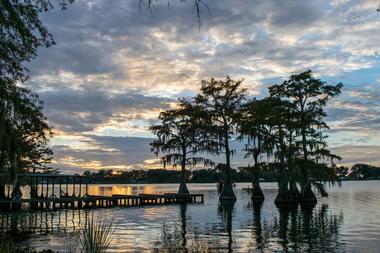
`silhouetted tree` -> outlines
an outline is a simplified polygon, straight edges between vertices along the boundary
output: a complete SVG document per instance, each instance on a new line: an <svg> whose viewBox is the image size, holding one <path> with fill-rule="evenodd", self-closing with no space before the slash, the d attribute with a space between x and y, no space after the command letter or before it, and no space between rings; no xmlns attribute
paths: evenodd
<svg viewBox="0 0 380 253"><path fill-rule="evenodd" d="M289 190L290 172L290 154L293 153L292 136L293 132L292 127L292 120L290 116L292 112L292 104L287 101L276 98L268 98L267 107L268 105L268 116L267 121L270 128L270 137L268 141L272 146L273 162L268 165L276 176L279 186L279 191L275 201L277 203L283 203L294 202L294 201Z"/></svg>
<svg viewBox="0 0 380 253"><path fill-rule="evenodd" d="M200 141L200 133L199 120L203 117L198 117L197 111L201 111L195 106L184 100L180 100L176 108L167 110L160 113L159 117L160 123L150 127L150 130L159 138L151 143L152 151L158 156L160 152L166 154L160 158L164 165L169 164L175 166L181 165L182 179L178 193L181 194L188 194L189 192L186 183L186 165L195 165L202 162L206 165L212 164L212 160L194 156L199 150L198 145Z"/></svg>
<svg viewBox="0 0 380 253"><path fill-rule="evenodd" d="M23 80L27 78L27 70L24 63L29 61L36 56L38 48L42 46L49 47L55 43L52 36L43 24L41 20L40 15L53 9L54 7L54 1L58 3L62 9L65 9L67 4L73 2L73 0L55 0L57 1L45 0L32 1L26 0L4 0L0 2L0 24L1 22L0 35L1 40L0 49L0 73L1 79L6 78L14 80Z"/></svg>
<svg viewBox="0 0 380 253"><path fill-rule="evenodd" d="M380 178L380 167L377 167L373 165L363 164L356 164L352 166L351 169L349 176L352 178L361 179L376 179Z"/></svg>
<svg viewBox="0 0 380 253"><path fill-rule="evenodd" d="M0 197L4 197L4 182L8 180L13 180L18 169L22 171L26 169L34 170L43 167L51 159L52 151L47 147L48 137L51 132L42 113L42 102L38 99L37 95L26 89L17 86L18 82L25 81L28 77L27 73L28 71L24 64L32 59L36 56L38 48L42 46L49 47L54 44L53 38L41 21L40 15L53 9L54 7L53 1L47 0L32 1L22 0L5 0L0 2L0 90L0 164L2 176L2 181L0 187ZM73 0L57 0L58 5L64 10L67 4L73 2Z"/></svg>
<svg viewBox="0 0 380 253"><path fill-rule="evenodd" d="M249 166L246 168L250 173L252 177L252 185L253 189L252 194L252 200L264 200L264 195L260 186L260 178L262 170L265 166L265 162L260 160L260 158L263 154L269 157L273 152L273 148L271 135L271 126L268 121L269 117L268 113L270 113L271 105L267 99L258 100L254 99L243 106L242 113L239 123L240 140L247 139L247 143L244 149L245 153L245 158L252 157L254 161L253 166Z"/></svg>
<svg viewBox="0 0 380 253"><path fill-rule="evenodd" d="M242 80L236 81L227 76L225 80L217 80L213 78L209 80L203 80L201 84L200 92L194 99L195 103L201 107L206 113L207 118L203 120L204 125L203 126L204 131L202 148L205 151L215 155L225 154L226 162L226 177L220 197L221 200L235 200L236 198L232 188L231 175L231 155L233 155L235 151L230 148L230 142L237 129L237 124L239 120L242 103L245 99L246 95L246 90L241 87Z"/></svg>
<svg viewBox="0 0 380 253"><path fill-rule="evenodd" d="M328 100L339 95L341 92L342 84L330 85L323 81L313 77L312 72L309 70L302 73L294 75L279 85L274 85L269 88L270 95L277 98L286 99L294 105L294 112L296 123L296 133L300 137L297 144L302 150L302 156L296 161L301 172L302 180L300 180L301 186L301 200L315 202L316 198L311 189L311 179L314 173L320 173L312 168L322 168L317 163L325 159L339 159L339 157L332 154L326 149L327 145L326 141L327 135L322 131L329 128L323 119L326 115L324 108ZM334 181L334 178L329 178L329 176L335 174L328 170L331 167L325 166L323 169L328 179Z"/></svg>
<svg viewBox="0 0 380 253"><path fill-rule="evenodd" d="M25 170L34 171L40 168L45 168L46 164L51 158L52 152L47 145L51 131L42 112L42 103L35 94L26 89L16 86L13 82L9 81L0 80L1 83L0 88L0 167L2 178L0 193L0 197L4 197L4 181L14 181L16 172Z"/></svg>

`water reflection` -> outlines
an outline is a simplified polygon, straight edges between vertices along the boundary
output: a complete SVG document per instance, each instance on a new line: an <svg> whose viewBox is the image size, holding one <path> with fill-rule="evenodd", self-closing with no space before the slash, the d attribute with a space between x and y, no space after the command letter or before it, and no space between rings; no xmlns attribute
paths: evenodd
<svg viewBox="0 0 380 253"><path fill-rule="evenodd" d="M223 201L219 203L218 211L222 219L222 224L226 225L225 226L225 230L227 233L228 239L228 243L227 248L228 252L232 252L233 241L232 236L232 225L233 213L235 202L227 201Z"/></svg>
<svg viewBox="0 0 380 253"><path fill-rule="evenodd" d="M33 238L37 235L58 234L69 232L77 231L85 221L88 219L90 210L77 210L65 209L58 211L46 211L30 212L6 213L0 215L0 233L16 241L22 241Z"/></svg>
<svg viewBox="0 0 380 253"><path fill-rule="evenodd" d="M263 227L261 217L262 208L263 204L262 202L253 202L252 204L250 201L248 207L251 206L253 211L253 226L252 224L253 230L253 237L255 241L256 245L256 249L261 250L263 249L266 243L265 237L266 238L268 237L263 235Z"/></svg>
<svg viewBox="0 0 380 253"><path fill-rule="evenodd" d="M160 241L153 243L157 246L152 248L152 252L189 252L188 247L194 247L194 245L187 245L187 219L186 214L187 208L187 204L181 204L179 209L180 211L180 216L178 220L175 224L170 224L164 223L162 228Z"/></svg>
<svg viewBox="0 0 380 253"><path fill-rule="evenodd" d="M206 252L219 251L228 252L241 251L241 247L236 244L234 230L243 230L250 227L252 235L251 240L246 243L253 252L269 252L275 250L290 252L332 252L339 251L341 245L338 241L340 226L343 222L343 214L337 215L330 213L327 205L323 205L318 208L307 206L278 206L278 215L269 224L262 221L262 204L250 203L245 207L252 209L252 224L244 224L239 228L234 228L234 219L240 219L234 215L234 203L220 203L217 209L217 214L220 220L219 226L206 227L206 231L202 231L197 227L192 227L191 218L187 213L188 206L184 204L179 206L178 219L174 222L169 222L162 225L160 240L154 242L152 246L152 252ZM41 212L9 214L1 215L0 226L1 232L5 233L16 241L24 241L37 235L58 234L70 234L79 229L84 222L90 217L91 210L62 210L54 212Z"/></svg>
<svg viewBox="0 0 380 253"><path fill-rule="evenodd" d="M218 207L218 215L221 220L220 227L210 227L203 235L193 236L197 232L188 228L188 219L186 216L186 205L180 206L180 218L176 224L165 224L162 228L162 232L161 241L155 243L152 252L212 252L216 251L231 252L262 252L271 252L275 251L284 252L344 252L342 245L339 241L339 228L343 222L343 213L336 215L330 212L327 205L322 205L317 208L313 206L278 206L278 215L269 224L262 221L262 203L250 203L245 207L252 208L252 224L243 224L242 228L235 229L233 219L240 219L234 216L234 203L221 203ZM251 241L247 242L248 247L243 250L234 239L234 231L246 228L251 227L252 234Z"/></svg>
<svg viewBox="0 0 380 253"><path fill-rule="evenodd" d="M198 192L206 192L204 205L169 205L126 208L120 208L81 210L67 210L8 213L0 213L0 233L5 233L22 244L29 243L40 249L48 248L61 252L65 252L64 244L66 238L79 229L92 214L96 219L113 217L119 225L110 252L272 252L376 252L380 235L378 228L380 217L377 211L380 206L376 199L380 198L380 191L373 191L372 196L378 196L365 203L367 208L363 208L363 203L347 196L354 195L350 192L333 192L328 199L321 201L315 206L274 206L273 201L276 195L269 189L264 189L267 197L265 203L253 204L250 200L250 196L242 191L237 190L238 201L234 203L219 203L214 185L207 191L203 190L205 186ZM146 188L168 192L172 190L159 185ZM99 191L108 190L107 186L99 186ZM130 191L128 185L120 191ZM144 187L136 186L138 191L143 191ZM177 189L176 184L173 189Z"/></svg>
<svg viewBox="0 0 380 253"><path fill-rule="evenodd" d="M272 229L278 232L278 237L283 250L287 251L291 249L298 252L330 252L341 251L340 244L338 239L339 233L339 228L343 223L343 213L336 215L328 211L329 210L327 205L322 205L316 209L312 206L299 206L279 206L279 221L276 218Z"/></svg>

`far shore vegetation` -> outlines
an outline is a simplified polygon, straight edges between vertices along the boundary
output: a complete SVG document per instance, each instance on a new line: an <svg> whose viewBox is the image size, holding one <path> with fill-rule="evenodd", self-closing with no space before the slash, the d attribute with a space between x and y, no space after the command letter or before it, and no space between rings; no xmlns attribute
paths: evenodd
<svg viewBox="0 0 380 253"><path fill-rule="evenodd" d="M83 176L85 176L90 184L148 184L171 183L180 183L182 180L182 172L177 170L167 169L159 169L118 171L110 169L111 170L101 170L92 172L88 170L83 173ZM356 164L350 167L340 166L336 168L339 179L343 181L350 180L380 180L380 166L375 166L367 164ZM186 172L187 183L219 183L223 177L222 173L212 168L206 169L196 169ZM243 168L239 168L238 170L232 169L231 173L233 182L239 183L243 182L252 183L252 176ZM276 182L275 176L268 173L263 173L260 179L261 182Z"/></svg>

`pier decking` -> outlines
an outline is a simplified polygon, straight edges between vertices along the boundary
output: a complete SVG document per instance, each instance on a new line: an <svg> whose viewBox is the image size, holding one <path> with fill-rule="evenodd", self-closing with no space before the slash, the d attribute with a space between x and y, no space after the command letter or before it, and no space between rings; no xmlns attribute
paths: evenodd
<svg viewBox="0 0 380 253"><path fill-rule="evenodd" d="M26 205L28 209L33 210L49 209L80 208L100 208L122 206L133 206L156 205L174 204L183 203L204 203L204 194L188 194L184 195L180 194L165 194L150 194L128 195L97 196L70 197L52 198L44 198L22 199L18 201L12 200L0 200L0 204L7 205L9 210L17 211Z"/></svg>
<svg viewBox="0 0 380 253"><path fill-rule="evenodd" d="M120 206L130 207L134 206L155 205L175 204L184 203L204 203L204 194L177 194L173 193L126 195L117 194L110 196L88 195L88 183L85 181L85 191L82 196L82 188L83 178L77 175L57 175L25 174L23 175L18 175L18 177L24 176L30 178L30 198L23 198L17 194L17 190L13 197L8 196L8 198L0 200L0 210L7 211L17 211L26 208L30 210L50 210L70 208L106 208ZM68 185L69 183L73 186L70 194ZM56 193L55 184L57 185L60 194Z"/></svg>

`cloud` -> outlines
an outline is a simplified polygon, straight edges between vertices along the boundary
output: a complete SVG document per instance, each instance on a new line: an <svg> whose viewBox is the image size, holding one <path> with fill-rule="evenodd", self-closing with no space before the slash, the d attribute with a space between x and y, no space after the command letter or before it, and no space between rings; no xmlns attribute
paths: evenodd
<svg viewBox="0 0 380 253"><path fill-rule="evenodd" d="M151 138L131 137L97 136L93 135L86 135L84 136L62 136L64 140L58 140L54 148L54 166L62 170L79 172L85 170L89 170L111 169L115 170L138 169L152 169L163 168L163 164L161 164L160 159L161 153L157 158L151 151L150 143L155 139ZM252 159L243 160L244 153L242 151L243 143L233 141L230 148L236 150L236 154L232 158L232 166L236 169L241 166L246 166L250 161L252 164ZM205 154L196 155L206 157L217 163L224 163L225 158L222 156L212 156ZM72 139L65 143L66 138Z"/></svg>
<svg viewBox="0 0 380 253"><path fill-rule="evenodd" d="M90 169L91 170L107 169L122 170L133 168L142 168L144 161L155 159L154 154L150 152L150 147L149 143L153 140L149 138L127 137L93 136L87 135L76 142L81 146L74 145L70 142L63 145L56 145L54 148L54 166L63 170L78 171Z"/></svg>
<svg viewBox="0 0 380 253"><path fill-rule="evenodd" d="M380 146L357 145L353 145L355 146L348 146L333 148L332 151L339 155L343 156L343 160L340 162L345 165L350 166L357 163L368 163L379 166L380 164L380 159L378 154L380 153Z"/></svg>
<svg viewBox="0 0 380 253"><path fill-rule="evenodd" d="M121 124L130 123L130 127L138 127L138 121L146 121L146 126L157 118L158 112L169 107L171 103L175 102L174 99L145 96L135 91L125 91L114 94L98 90L79 90L66 88L56 90L40 92L40 97L45 103L45 112L52 126L62 131L71 132L88 132L95 131L99 127L106 125L110 127L112 126L116 128Z"/></svg>
<svg viewBox="0 0 380 253"><path fill-rule="evenodd" d="M112 1L78 0L65 11L56 10L44 15L42 19L54 36L57 43L53 48L40 49L38 57L29 64L32 78L24 85L38 93L45 102L45 112L57 135L52 141L56 154L56 165L68 168L120 166L145 166L143 162L152 159L150 152L136 160L122 159L129 151L127 146L139 145L127 138L136 137L152 137L147 128L155 120L159 111L172 106L178 96L191 96L198 92L200 80L212 77L222 78L228 74L233 78L244 78L244 84L253 96L264 97L268 85L281 81L290 75L311 68L317 76L332 83L343 81L345 85L343 95L333 100L327 109L331 147L361 145L376 146L380 130L379 105L379 63L380 39L378 32L380 25L379 16L376 10L378 3L369 0L337 1L288 1L235 0L205 1L211 10L211 19L206 8L202 9L202 24L199 30L197 19L193 12L193 1L171 1L169 8L166 1L155 2L155 8L150 12L143 7L139 8L138 1L116 0ZM236 165L246 163L241 157L236 159Z"/></svg>

